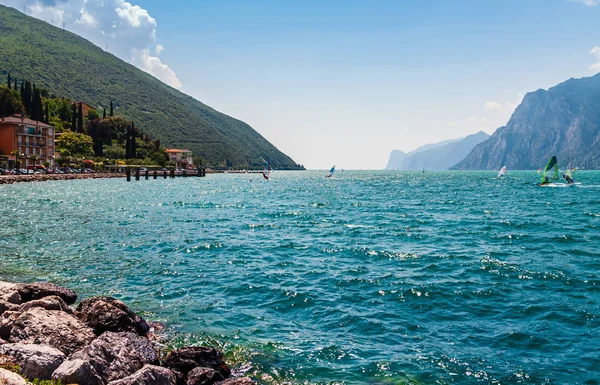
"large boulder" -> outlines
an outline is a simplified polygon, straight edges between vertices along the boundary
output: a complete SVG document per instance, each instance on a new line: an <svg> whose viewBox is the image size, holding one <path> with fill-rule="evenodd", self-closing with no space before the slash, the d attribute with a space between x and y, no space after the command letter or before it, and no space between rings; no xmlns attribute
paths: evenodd
<svg viewBox="0 0 600 385"><path fill-rule="evenodd" d="M14 311L18 310L20 306L18 304L14 304L9 302L3 301L5 300L0 299L0 315L7 311Z"/></svg>
<svg viewBox="0 0 600 385"><path fill-rule="evenodd" d="M100 335L106 331L119 332L132 332L142 336L146 336L150 329L148 323L141 317L137 315L132 311L122 302L114 298L101 296L103 297L93 297L82 301L76 309L75 314L78 318L92 328L93 328L96 335Z"/></svg>
<svg viewBox="0 0 600 385"><path fill-rule="evenodd" d="M211 368L201 367L196 367L187 374L186 385L211 385L215 383L224 379L224 377L217 371Z"/></svg>
<svg viewBox="0 0 600 385"><path fill-rule="evenodd" d="M4 369L0 368L0 384L5 385L27 385L27 383L24 378L15 373L9 371Z"/></svg>
<svg viewBox="0 0 600 385"><path fill-rule="evenodd" d="M19 285L12 283L0 281L0 302L5 302L15 304L21 304L21 299L18 288L19 288Z"/></svg>
<svg viewBox="0 0 600 385"><path fill-rule="evenodd" d="M256 385L256 382L255 382L251 379L247 377L240 377L236 378L229 378L221 382L217 382L216 385Z"/></svg>
<svg viewBox="0 0 600 385"><path fill-rule="evenodd" d="M219 372L224 378L228 377L231 373L230 369L224 361L222 353L214 348L210 347L184 347L168 353L163 365L186 375L194 368L199 367L211 368Z"/></svg>
<svg viewBox="0 0 600 385"><path fill-rule="evenodd" d="M21 342L29 344L45 344L55 348L69 355L89 344L95 338L94 331L73 316L62 311L52 310L48 310L41 308L32 308L18 315L12 325L8 341L14 343Z"/></svg>
<svg viewBox="0 0 600 385"><path fill-rule="evenodd" d="M72 315L73 311L60 296L49 296L41 299L34 300L24 303L19 306L17 311L24 312L28 310L36 307L43 308L47 310L58 310L66 312Z"/></svg>
<svg viewBox="0 0 600 385"><path fill-rule="evenodd" d="M155 364L158 359L157 353L149 340L130 332L105 332L86 347L72 355L56 369L52 376L53 379L61 380L65 383L71 383L95 385L101 385L127 377L139 370L147 364Z"/></svg>
<svg viewBox="0 0 600 385"><path fill-rule="evenodd" d="M72 290L47 282L37 282L39 283L23 284L18 285L18 289L22 302L26 302L39 299L50 296L60 296L68 305L74 304L77 298L77 294Z"/></svg>
<svg viewBox="0 0 600 385"><path fill-rule="evenodd" d="M145 365L144 367L133 374L129 376L119 380L109 382L108 385L176 385L177 381L176 373L166 368L152 365Z"/></svg>
<svg viewBox="0 0 600 385"><path fill-rule="evenodd" d="M50 379L53 372L66 358L65 354L58 350L47 345L27 344L19 343L13 344L9 343L0 346L0 354L7 355L13 357L21 368L21 373L26 377L32 379L38 378L44 380Z"/></svg>

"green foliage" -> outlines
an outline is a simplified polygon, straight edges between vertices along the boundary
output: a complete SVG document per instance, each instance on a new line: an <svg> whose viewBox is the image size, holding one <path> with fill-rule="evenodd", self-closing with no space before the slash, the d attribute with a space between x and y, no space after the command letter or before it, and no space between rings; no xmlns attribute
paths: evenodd
<svg viewBox="0 0 600 385"><path fill-rule="evenodd" d="M37 378L30 382L34 385L64 385L64 383L60 380L56 379L48 380L41 380Z"/></svg>
<svg viewBox="0 0 600 385"><path fill-rule="evenodd" d="M62 134L56 138L56 146L57 150L62 154L61 150L67 150L71 156L78 156L78 155L86 157L92 154L93 145L93 141L91 137L87 135L79 133L71 132L67 132Z"/></svg>
<svg viewBox="0 0 600 385"><path fill-rule="evenodd" d="M215 165L227 159L234 168L263 168L263 157L277 169L296 169L300 168L294 161L277 149L247 124L217 111L165 84L148 74L106 52L79 36L23 14L11 8L0 6L0 75L5 77L10 70L12 77L26 78L57 95L81 100L97 108L105 106L113 101L114 114L121 115L128 121L136 121L136 126L155 140L159 140L164 145L192 150L196 157L201 157L207 165ZM68 122L70 118L60 118Z"/></svg>
<svg viewBox="0 0 600 385"><path fill-rule="evenodd" d="M19 95L17 91L11 90L4 86L0 86L0 117L9 116L15 114L20 114L24 112L24 107Z"/></svg>
<svg viewBox="0 0 600 385"><path fill-rule="evenodd" d="M13 357L4 355L0 355L0 368L19 374L21 369L20 365L18 365Z"/></svg>
<svg viewBox="0 0 600 385"><path fill-rule="evenodd" d="M95 109L92 109L88 111L88 117L87 117L90 121L93 120L99 119L100 117L98 113Z"/></svg>

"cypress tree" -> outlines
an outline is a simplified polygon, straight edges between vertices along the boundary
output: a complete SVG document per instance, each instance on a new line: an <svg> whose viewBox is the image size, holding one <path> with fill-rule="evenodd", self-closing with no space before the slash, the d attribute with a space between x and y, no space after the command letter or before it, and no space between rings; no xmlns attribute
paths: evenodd
<svg viewBox="0 0 600 385"><path fill-rule="evenodd" d="M45 123L48 124L49 124L49 107L48 102L46 102L45 107Z"/></svg>
<svg viewBox="0 0 600 385"><path fill-rule="evenodd" d="M127 131L125 148L126 152L126 159L130 159L131 157L131 151L130 153L131 147L130 133L130 129L128 126Z"/></svg>
<svg viewBox="0 0 600 385"><path fill-rule="evenodd" d="M38 92L35 86L35 84L33 84L32 90L33 90L31 99L30 118L34 120L39 121L39 112L37 108L38 106L37 102Z"/></svg>
<svg viewBox="0 0 600 385"><path fill-rule="evenodd" d="M132 120L132 127L131 146L131 156L132 158L136 158L137 147L136 144L136 133L134 125L134 123Z"/></svg>
<svg viewBox="0 0 600 385"><path fill-rule="evenodd" d="M72 117L71 127L71 131L76 132L77 128L76 126L77 120L77 113L76 104L77 103L73 102Z"/></svg>
<svg viewBox="0 0 600 385"><path fill-rule="evenodd" d="M79 105L77 115L77 128L79 133L84 133L83 118L82 106L82 102L80 102Z"/></svg>
<svg viewBox="0 0 600 385"><path fill-rule="evenodd" d="M111 117L115 116L113 114L113 102L111 99L110 106L110 115Z"/></svg>
<svg viewBox="0 0 600 385"><path fill-rule="evenodd" d="M8 72L7 80L8 86L9 91L11 89L11 85L12 85L10 72Z"/></svg>
<svg viewBox="0 0 600 385"><path fill-rule="evenodd" d="M103 119L107 118L106 117L106 108L103 108Z"/></svg>
<svg viewBox="0 0 600 385"><path fill-rule="evenodd" d="M14 81L14 91L17 91L17 78L15 78Z"/></svg>

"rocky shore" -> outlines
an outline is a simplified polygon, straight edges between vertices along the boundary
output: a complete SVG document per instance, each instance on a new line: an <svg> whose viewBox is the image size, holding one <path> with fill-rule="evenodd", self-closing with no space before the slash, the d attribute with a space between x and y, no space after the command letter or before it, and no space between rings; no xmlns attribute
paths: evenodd
<svg viewBox="0 0 600 385"><path fill-rule="evenodd" d="M85 299L76 306L77 294L69 289L45 282L26 284L0 282L0 385L48 384L117 385L248 385L256 383L248 377L231 377L231 370L224 361L222 353L213 347L194 346L184 347L168 352L162 351L155 330L157 326L137 315L122 302L112 297L94 297Z"/></svg>
<svg viewBox="0 0 600 385"><path fill-rule="evenodd" d="M106 178L124 178L126 174L118 173L90 173L88 174L45 174L23 175L0 175L0 185L5 184L10 184L24 182L35 182L53 180L91 179Z"/></svg>

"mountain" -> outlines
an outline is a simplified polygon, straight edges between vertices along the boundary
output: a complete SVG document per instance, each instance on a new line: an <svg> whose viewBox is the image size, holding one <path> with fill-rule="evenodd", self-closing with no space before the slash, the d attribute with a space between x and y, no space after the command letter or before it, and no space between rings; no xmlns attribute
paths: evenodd
<svg viewBox="0 0 600 385"><path fill-rule="evenodd" d="M237 168L260 168L264 166L263 157L276 169L302 169L292 159L281 152L247 124L222 113L167 85L145 72L123 61L79 36L52 26L45 22L25 15L17 10L0 5L0 74L4 80L8 71L19 80L25 78L56 95L81 100L97 108L107 106L112 99L116 107L115 114L134 121L137 127L164 145L188 149L210 166L231 166Z"/></svg>
<svg viewBox="0 0 600 385"><path fill-rule="evenodd" d="M407 154L397 150L392 151L386 170L419 170L423 169L432 170L446 170L463 158L479 143L489 138L489 135L482 131L463 138L453 139L437 143L424 145Z"/></svg>
<svg viewBox="0 0 600 385"><path fill-rule="evenodd" d="M546 91L541 89L526 95L511 117L506 126L501 127L487 140L477 145L467 157L452 168L459 169L494 169L505 165L510 169L538 169L544 167L551 155L556 155L560 166L566 166L568 161L580 168L600 168L600 90L600 74L594 76L578 79L570 79Z"/></svg>

